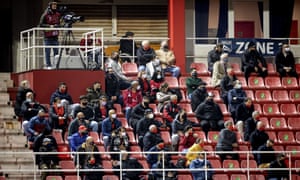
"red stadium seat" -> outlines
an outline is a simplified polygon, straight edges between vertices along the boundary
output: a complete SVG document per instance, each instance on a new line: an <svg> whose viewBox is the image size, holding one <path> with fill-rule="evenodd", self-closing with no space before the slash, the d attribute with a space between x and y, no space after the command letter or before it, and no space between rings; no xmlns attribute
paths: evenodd
<svg viewBox="0 0 300 180"><path fill-rule="evenodd" d="M46 179L47 180L63 180L63 177L58 175L49 175L51 176L47 176Z"/></svg>
<svg viewBox="0 0 300 180"><path fill-rule="evenodd" d="M138 162L142 165L144 170L143 173L146 174L150 171L147 169L150 169L148 162L144 159L139 159Z"/></svg>
<svg viewBox="0 0 300 180"><path fill-rule="evenodd" d="M213 95L214 93L214 101L217 103L224 103L220 95L220 94L219 90L212 90L208 91L212 93Z"/></svg>
<svg viewBox="0 0 300 180"><path fill-rule="evenodd" d="M122 71L125 75L132 76L137 76L138 72L138 68L136 63L128 63L126 62L121 65L122 69Z"/></svg>
<svg viewBox="0 0 300 180"><path fill-rule="evenodd" d="M169 131L160 131L161 138L162 138L165 144L171 144L171 137Z"/></svg>
<svg viewBox="0 0 300 180"><path fill-rule="evenodd" d="M291 145L296 144L296 143L293 131L278 131L277 135L278 137L278 143L285 145Z"/></svg>
<svg viewBox="0 0 300 180"><path fill-rule="evenodd" d="M288 117L287 122L288 128L292 130L300 130L300 117Z"/></svg>
<svg viewBox="0 0 300 180"><path fill-rule="evenodd" d="M273 63L267 63L268 75L271 76L277 76L280 74L277 73Z"/></svg>
<svg viewBox="0 0 300 180"><path fill-rule="evenodd" d="M263 107L262 111L263 109L263 115L268 117L281 116L281 115L278 104L272 103L268 103L270 104L263 104L262 108Z"/></svg>
<svg viewBox="0 0 300 180"><path fill-rule="evenodd" d="M189 174L180 174L177 176L177 180L193 180L192 176Z"/></svg>
<svg viewBox="0 0 300 180"><path fill-rule="evenodd" d="M58 130L53 130L52 133L52 135L55 139L58 145L62 144L66 144L65 143L62 137L62 131Z"/></svg>
<svg viewBox="0 0 300 180"><path fill-rule="evenodd" d="M120 104L115 103L114 105L113 105L116 110L116 112L119 118L120 117L124 117L125 116L122 110L122 108Z"/></svg>
<svg viewBox="0 0 300 180"><path fill-rule="evenodd" d="M289 92L289 96L290 100L294 103L300 103L300 90L290 90Z"/></svg>
<svg viewBox="0 0 300 180"><path fill-rule="evenodd" d="M252 104L254 105L254 110L255 110L261 113L263 112L262 109L261 105L257 103Z"/></svg>
<svg viewBox="0 0 300 180"><path fill-rule="evenodd" d="M186 94L184 90L182 89L180 89L180 92L182 96L182 98L180 102L185 103L190 102L190 100L188 99Z"/></svg>
<svg viewBox="0 0 300 180"><path fill-rule="evenodd" d="M210 160L213 159L219 159L219 156L215 154L215 150L213 146L208 144L209 145L205 145L204 144L203 149L207 154L206 153L207 157L206 158Z"/></svg>
<svg viewBox="0 0 300 180"><path fill-rule="evenodd" d="M280 110L282 115L288 117L299 116L299 112L297 112L297 109L295 104L281 104L280 106Z"/></svg>
<svg viewBox="0 0 300 180"><path fill-rule="evenodd" d="M111 160L102 160L102 166L104 170L105 168L105 173L108 174L112 174L113 173L112 168L112 164Z"/></svg>
<svg viewBox="0 0 300 180"><path fill-rule="evenodd" d="M76 175L69 175L65 176L64 180L81 180L81 177Z"/></svg>
<svg viewBox="0 0 300 180"><path fill-rule="evenodd" d="M244 89L248 89L247 81L246 80L244 76L237 76L237 78L240 82L242 85L243 90Z"/></svg>
<svg viewBox="0 0 300 180"><path fill-rule="evenodd" d="M76 174L76 170L75 165L73 161L74 160L63 160L59 161L59 164L61 168L64 172L65 175L74 175Z"/></svg>
<svg viewBox="0 0 300 180"><path fill-rule="evenodd" d="M282 145L273 145L273 147L274 151L281 152L281 153L285 151L284 146Z"/></svg>
<svg viewBox="0 0 300 180"><path fill-rule="evenodd" d="M298 145L290 145L286 146L285 150L289 152L285 152L288 153L289 155L289 153L291 154L291 158L294 160L295 159L300 159L300 146Z"/></svg>
<svg viewBox="0 0 300 180"><path fill-rule="evenodd" d="M164 81L164 82L168 83L170 89L171 88L178 88L179 86L178 79L176 77L170 76L165 76Z"/></svg>
<svg viewBox="0 0 300 180"><path fill-rule="evenodd" d="M153 111L155 116L160 117L161 115L161 114L158 110L157 105L153 103L150 103L149 105L150 109L151 107Z"/></svg>
<svg viewBox="0 0 300 180"><path fill-rule="evenodd" d="M258 174L254 175L250 175L250 180L265 180L265 176L262 174Z"/></svg>
<svg viewBox="0 0 300 180"><path fill-rule="evenodd" d="M288 96L288 91L286 90L273 90L272 95L274 103L275 102L282 103L286 103L290 102L289 95Z"/></svg>
<svg viewBox="0 0 300 180"><path fill-rule="evenodd" d="M220 160L218 159L210 159L210 162L212 166L212 168L216 169L220 169L221 170L222 169L222 165Z"/></svg>
<svg viewBox="0 0 300 180"><path fill-rule="evenodd" d="M239 63L235 63L233 62L229 64L231 65L231 67L234 72L235 75L238 76L242 76L244 73L242 71Z"/></svg>
<svg viewBox="0 0 300 180"><path fill-rule="evenodd" d="M227 174L214 174L213 177L213 179L218 180L229 180L229 178Z"/></svg>
<svg viewBox="0 0 300 180"><path fill-rule="evenodd" d="M219 135L219 131L208 131L207 140L208 143L211 144L217 144Z"/></svg>
<svg viewBox="0 0 300 180"><path fill-rule="evenodd" d="M297 78L293 77L282 77L282 84L283 88L290 90L295 89L299 89L298 84Z"/></svg>
<svg viewBox="0 0 300 180"><path fill-rule="evenodd" d="M69 145L65 144L60 144L62 145L58 145L58 152L60 152L58 155L59 159L62 160L71 160L71 157Z"/></svg>
<svg viewBox="0 0 300 180"><path fill-rule="evenodd" d="M104 152L102 153L101 154L101 158L106 160L110 160L111 158L110 154L104 153L105 152L106 152L104 145L97 145L98 151L100 152Z"/></svg>
<svg viewBox="0 0 300 180"><path fill-rule="evenodd" d="M239 153L239 156L241 160L252 159L254 159L254 157L250 150L248 145L239 145L239 151L244 151L244 153L240 152L242 153Z"/></svg>
<svg viewBox="0 0 300 180"><path fill-rule="evenodd" d="M203 79L201 80L207 83L206 88L207 90L211 90L215 88L216 87L213 87L211 83L212 79L210 76L202 76L199 78Z"/></svg>
<svg viewBox="0 0 300 180"><path fill-rule="evenodd" d="M265 86L264 79L261 77L254 76L250 76L248 79L248 88L249 88L253 90L263 89L267 88Z"/></svg>
<svg viewBox="0 0 300 180"><path fill-rule="evenodd" d="M126 131L127 134L129 138L129 143L132 145L136 145L137 143L136 139L135 139L133 131Z"/></svg>
<svg viewBox="0 0 300 180"><path fill-rule="evenodd" d="M279 89L283 89L283 86L282 86L280 77L268 76L266 77L265 78L265 87L271 90Z"/></svg>
<svg viewBox="0 0 300 180"><path fill-rule="evenodd" d="M100 137L98 133L99 132L91 131L89 133L89 137L90 135L93 139L95 144L101 144L102 143L100 139Z"/></svg>
<svg viewBox="0 0 300 180"><path fill-rule="evenodd" d="M238 160L225 159L222 164L222 168L223 166L225 173L226 171L229 172L231 175L231 173L240 172L240 170L232 170L230 169L235 169L240 168L240 164Z"/></svg>
<svg viewBox="0 0 300 180"><path fill-rule="evenodd" d="M130 150L131 152L135 152L136 153L132 153L131 156L132 157L138 159L145 159L145 158L140 148L140 146L136 145L132 145L134 146L130 146Z"/></svg>
<svg viewBox="0 0 300 180"><path fill-rule="evenodd" d="M287 120L283 117L272 117L270 120L270 128L274 130L286 130L288 129L286 121Z"/></svg>
<svg viewBox="0 0 300 180"><path fill-rule="evenodd" d="M244 174L233 174L232 173L231 178L230 180L247 180L247 176Z"/></svg>
<svg viewBox="0 0 300 180"><path fill-rule="evenodd" d="M230 117L231 117L231 115L227 108L225 104L221 103L218 104L222 112L224 117L227 117L225 116Z"/></svg>
<svg viewBox="0 0 300 180"><path fill-rule="evenodd" d="M119 180L118 176L114 175L104 175L102 178L102 180Z"/></svg>
<svg viewBox="0 0 300 180"><path fill-rule="evenodd" d="M258 103L270 103L274 100L272 100L271 92L268 90L256 90L255 93L255 101Z"/></svg>
<svg viewBox="0 0 300 180"><path fill-rule="evenodd" d="M278 142L278 138L277 137L276 132L272 131L266 131L267 135L268 133L269 139L272 139L276 144Z"/></svg>
<svg viewBox="0 0 300 180"><path fill-rule="evenodd" d="M252 102L255 102L255 97L253 91L254 90L247 89L249 90L244 90L246 94L247 97L252 99Z"/></svg>
<svg viewBox="0 0 300 180"><path fill-rule="evenodd" d="M207 76L211 73L208 71L207 65L203 63L199 62L192 62L190 66L191 70L193 67L193 69L197 69L196 70L198 74L198 75L203 76Z"/></svg>
<svg viewBox="0 0 300 180"><path fill-rule="evenodd" d="M271 129L269 121L270 120L266 117L260 117L260 121L263 122L264 126L265 124L265 129L267 130Z"/></svg>
<svg viewBox="0 0 300 180"><path fill-rule="evenodd" d="M179 106L183 109L184 109L188 117L189 116L195 116L194 112L192 110L191 104L189 103L179 103Z"/></svg>
<svg viewBox="0 0 300 180"><path fill-rule="evenodd" d="M186 79L190 76L180 76L178 80L179 86L179 88L185 90L187 88L186 85Z"/></svg>

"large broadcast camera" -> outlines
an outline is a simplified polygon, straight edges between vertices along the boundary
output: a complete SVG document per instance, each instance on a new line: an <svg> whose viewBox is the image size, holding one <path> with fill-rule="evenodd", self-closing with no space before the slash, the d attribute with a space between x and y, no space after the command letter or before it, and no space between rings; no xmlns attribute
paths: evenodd
<svg viewBox="0 0 300 180"><path fill-rule="evenodd" d="M84 16L79 16L77 15L73 12L69 11L67 7L65 6L60 6L59 8L58 6L58 11L60 12L62 16L62 20L64 21L64 27L72 27L72 24L76 22L83 22L84 20Z"/></svg>

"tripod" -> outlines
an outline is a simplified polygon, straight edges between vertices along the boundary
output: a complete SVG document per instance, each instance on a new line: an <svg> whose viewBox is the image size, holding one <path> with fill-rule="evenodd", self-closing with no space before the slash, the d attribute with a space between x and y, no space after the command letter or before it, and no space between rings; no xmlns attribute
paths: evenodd
<svg viewBox="0 0 300 180"><path fill-rule="evenodd" d="M67 32L66 30L63 37L63 41L62 44L65 45L70 45L71 43L71 37L74 42L75 40L75 38L73 32L71 30L67 30ZM62 48L59 53L59 57L56 65L56 69L59 69L59 66L60 64L63 51L65 48ZM81 62L84 69L86 69L86 64L84 62L80 51L79 48L76 48L77 51L80 57ZM70 48L66 48L66 51L68 54L69 49Z"/></svg>

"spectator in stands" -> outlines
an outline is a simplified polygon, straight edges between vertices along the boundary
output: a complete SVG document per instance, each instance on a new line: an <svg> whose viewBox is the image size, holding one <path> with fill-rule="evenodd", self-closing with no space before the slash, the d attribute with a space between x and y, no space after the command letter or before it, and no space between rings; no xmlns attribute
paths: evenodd
<svg viewBox="0 0 300 180"><path fill-rule="evenodd" d="M289 178L289 170L287 165L285 161L287 158L288 157L284 154L281 153L277 155L276 160L272 161L270 164L270 168L267 172L267 180L288 180ZM272 168L283 168L280 170L272 170Z"/></svg>
<svg viewBox="0 0 300 180"><path fill-rule="evenodd" d="M23 117L23 115L21 111L21 107L23 103L26 99L26 95L29 91L30 92L34 95L34 91L30 88L30 84L28 80L23 80L22 82L21 80L20 86L19 86L17 91L15 104L14 106L14 110L15 114L19 117Z"/></svg>
<svg viewBox="0 0 300 180"><path fill-rule="evenodd" d="M148 63L156 57L155 51L152 47L151 49L150 41L149 40L145 40L143 41L142 41L141 45L142 46L137 49L137 65L140 66L146 66L147 62Z"/></svg>
<svg viewBox="0 0 300 180"><path fill-rule="evenodd" d="M34 142L35 138L40 134L46 129L50 131L51 129L48 119L45 118L46 114L44 110L42 109L40 109L37 114L37 115L31 118L28 124L29 124L27 129L25 131L27 135L28 133L28 140L32 142Z"/></svg>
<svg viewBox="0 0 300 180"><path fill-rule="evenodd" d="M236 118L235 116L236 114L236 110L238 106L238 105L242 104L247 97L246 93L245 92L242 88L241 82L238 80L237 79L234 83L234 88L228 91L228 109L231 114L231 116L235 122Z"/></svg>
<svg viewBox="0 0 300 180"><path fill-rule="evenodd" d="M89 123L88 119L87 121L83 112L78 112L75 119L72 120L69 125L68 130L68 137L72 136L74 133L78 132L78 128L82 125L86 127L87 128L89 127Z"/></svg>
<svg viewBox="0 0 300 180"><path fill-rule="evenodd" d="M78 131L71 135L71 137L69 137L69 141L70 149L72 152L76 152L79 147L85 142L88 136L88 134L87 127L83 125L81 125L78 127Z"/></svg>
<svg viewBox="0 0 300 180"><path fill-rule="evenodd" d="M96 37L96 34L88 34L87 36L82 38L80 41L80 46L82 47L79 49L85 53L86 53L87 58L87 62L91 64L93 69L100 69L100 68L102 65L102 44L101 39Z"/></svg>
<svg viewBox="0 0 300 180"><path fill-rule="evenodd" d="M151 89L150 96L151 97L150 102L155 102L156 98L157 91L158 93L161 85L164 81L164 76L160 70L159 70L155 72L154 72L153 76L150 81L150 85Z"/></svg>
<svg viewBox="0 0 300 180"><path fill-rule="evenodd" d="M165 169L175 169L177 168L173 162L171 160L170 155L166 154L159 154L158 161L152 165L151 169L153 170L152 174L153 174L156 180L177 180L177 172L173 170L165 170L165 172L161 171L157 171L160 169L160 170Z"/></svg>
<svg viewBox="0 0 300 180"><path fill-rule="evenodd" d="M95 120L95 115L92 107L88 106L88 100L87 96L83 95L79 96L80 102L79 106L75 106L73 110L72 116L75 117L76 117L79 112L81 112L83 113L88 125L87 128L92 131L97 132L98 132L98 124Z"/></svg>
<svg viewBox="0 0 300 180"><path fill-rule="evenodd" d="M251 150L253 151L257 151L260 146L266 143L266 142L269 138L268 134L265 131L265 124L263 122L259 121L258 121L256 125L256 129L251 133L250 138ZM253 153L254 157L254 158L257 162L257 153Z"/></svg>
<svg viewBox="0 0 300 180"><path fill-rule="evenodd" d="M126 134L126 129L123 127L119 127L119 128L113 131L111 137L110 145L109 146L109 151L112 152L119 152L123 150L129 151L130 146L129 141L129 137L127 133ZM111 159L115 160L119 160L120 158L118 154L111 154Z"/></svg>
<svg viewBox="0 0 300 180"><path fill-rule="evenodd" d="M198 136L193 131L193 127L190 125L189 125L185 127L184 130L183 136L180 136L180 138L179 145L183 148L178 150L182 150L183 153L186 153L191 146L195 143Z"/></svg>
<svg viewBox="0 0 300 180"><path fill-rule="evenodd" d="M121 151L121 158L122 162L121 162L118 160L113 160L112 165L114 170L114 174L120 178L120 174L122 175L122 179L127 180L139 180L142 178L140 177L144 170L142 165L137 159L130 157L130 155L126 152L128 151ZM116 171L122 169L136 169L136 171L126 171L122 170L122 174L120 171Z"/></svg>
<svg viewBox="0 0 300 180"><path fill-rule="evenodd" d="M228 107L228 94L229 90L233 89L234 83L237 79L237 78L234 73L233 69L228 68L228 70L226 71L228 71L227 75L224 76L220 83L220 91L221 97L225 105Z"/></svg>
<svg viewBox="0 0 300 180"><path fill-rule="evenodd" d="M200 123L201 126L203 131L207 134L209 130L216 131L220 131L224 126L223 115L221 110L218 104L214 102L213 97L214 99L214 95L210 92L207 97L205 101L198 105L198 106L196 109L195 114Z"/></svg>
<svg viewBox="0 0 300 180"><path fill-rule="evenodd" d="M133 107L129 120L128 120L135 133L138 131L137 125L140 120L144 117L146 110L151 109L149 106L150 101L148 97L144 96L142 99L142 102L141 102Z"/></svg>
<svg viewBox="0 0 300 180"><path fill-rule="evenodd" d="M254 106L251 98L250 97L246 97L248 98L245 98L244 103L241 104L237 106L235 118L235 122L238 123L240 121L245 122L247 119L252 117L252 114L254 110Z"/></svg>
<svg viewBox="0 0 300 180"><path fill-rule="evenodd" d="M276 156L274 152L274 147L273 149L274 141L272 139L268 139L266 143L260 146L258 149L259 152L263 152L257 154L257 163L258 167L263 168L269 168L271 162L275 160L276 160Z"/></svg>
<svg viewBox="0 0 300 180"><path fill-rule="evenodd" d="M211 74L213 73L213 69L214 63L220 60L220 57L223 52L223 44L219 43L213 48L215 49L210 50L208 53L208 57L207 62L208 60L208 70Z"/></svg>
<svg viewBox="0 0 300 180"><path fill-rule="evenodd" d="M266 59L256 50L256 45L255 43L251 41L248 45L248 49L246 50L242 56L242 70L244 73L245 77L248 83L248 79L251 73L253 72L258 73L258 75L264 78L265 77L268 75Z"/></svg>
<svg viewBox="0 0 300 180"><path fill-rule="evenodd" d="M150 124L149 130L145 135L143 139L143 150L146 152L150 150L150 148L154 146L163 141L161 137L159 131L158 133L158 129L156 125L152 124L151 126Z"/></svg>
<svg viewBox="0 0 300 180"><path fill-rule="evenodd" d="M96 164L96 162L93 157L90 156L87 158L86 169L92 170L94 171L90 171L83 173L86 175L84 176L85 180L94 180L103 179L104 173L103 168L101 164ZM95 171L95 170L99 170L100 171Z"/></svg>
<svg viewBox="0 0 300 180"><path fill-rule="evenodd" d="M190 74L191 76L187 78L185 83L186 85L187 92L187 96L190 100L191 98L191 96L193 92L194 91L198 88L201 83L203 83L202 79L198 77L198 73L197 73L196 69L192 69Z"/></svg>
<svg viewBox="0 0 300 180"><path fill-rule="evenodd" d="M160 49L155 51L156 57L157 58L160 60L160 63L162 67L164 73L169 72L171 73L173 77L177 77L178 78L180 74L180 68L174 64L176 64L176 61L175 56L173 51L169 49L168 41L166 40L165 40L161 42L161 44Z"/></svg>
<svg viewBox="0 0 300 180"><path fill-rule="evenodd" d="M64 135L68 127L68 123L69 119L67 111L66 111L64 106L63 106L59 97L56 97L53 104L50 107L49 114L50 118L50 122L52 126L52 128L58 130L62 131L62 135L64 138Z"/></svg>
<svg viewBox="0 0 300 180"><path fill-rule="evenodd" d="M136 58L132 56L136 56L136 52L138 48L134 39L134 33L129 31L127 32L126 32L124 36L120 39L120 46L119 50L122 62L133 62L137 61L135 60Z"/></svg>
<svg viewBox="0 0 300 180"><path fill-rule="evenodd" d="M125 110L125 115L127 120L129 121L132 110L135 106L142 102L142 94L140 90L140 87L138 81L132 81L131 83L131 87L126 90L123 91L123 99Z"/></svg>
<svg viewBox="0 0 300 180"><path fill-rule="evenodd" d="M42 110L46 111L46 108L38 103L39 102L36 102L34 98L34 94L31 92L27 92L26 96L26 100L22 103L21 108L21 113L23 116L23 120L22 127L24 131L25 135L30 136L30 133L27 131L29 123L30 120L37 115L40 110Z"/></svg>
<svg viewBox="0 0 300 180"><path fill-rule="evenodd" d="M67 86L68 85L64 82L60 82L62 83L59 83L58 89L53 93L52 94L50 100L50 105L52 105L54 101L55 98L58 97L62 100L66 100L70 106L71 104L72 106L73 102L72 98L70 94L68 94L67 89L68 91Z"/></svg>
<svg viewBox="0 0 300 180"><path fill-rule="evenodd" d="M255 130L257 126L258 121L259 123L260 113L257 111L253 111L252 116L245 121L243 122L244 121L239 121L237 124L238 130L242 129L243 127L243 131L239 133L244 136L242 137L244 137L244 141L248 141L250 140L250 136Z"/></svg>
<svg viewBox="0 0 300 180"><path fill-rule="evenodd" d="M48 5L47 9L45 10L40 19L39 26L45 28L56 28L60 27L60 24L61 14L57 9L57 2L53 1L51 1ZM59 45L58 38L59 34L59 30L45 30L44 33L44 42L45 46L55 46ZM49 47L45 48L45 52L46 62L47 68L51 69L52 67L50 57L51 52L51 48L47 48ZM56 55L58 55L58 48L53 48L54 57Z"/></svg>
<svg viewBox="0 0 300 180"><path fill-rule="evenodd" d="M139 145L143 150L143 138L148 131L149 127L153 124L157 126L157 127L161 127L162 125L159 121L155 119L153 111L151 108L147 108L144 112L144 117L140 119L137 123L136 129L136 133L138 138Z"/></svg>
<svg viewBox="0 0 300 180"><path fill-rule="evenodd" d="M187 115L185 111L186 110L181 109L177 114L173 122L172 123L172 129L171 127L172 133L172 147L173 151L177 151L178 150L178 146L179 142L181 136L184 136L184 131L185 127L193 125L192 124L192 122L187 119Z"/></svg>
<svg viewBox="0 0 300 180"><path fill-rule="evenodd" d="M196 159L197 159L198 153L203 151L204 145L204 140L200 138L197 138L194 144L189 148L188 149L188 150L185 156L187 160L186 165L189 166L192 161Z"/></svg>
<svg viewBox="0 0 300 180"><path fill-rule="evenodd" d="M158 162L160 157L161 157L162 151L166 150L165 149L165 145L163 141L159 141L151 147L150 148L148 151L149 152L153 152L151 153L147 154L147 161L151 168L155 163L157 163ZM154 152L158 152L156 153L152 153Z"/></svg>
<svg viewBox="0 0 300 180"><path fill-rule="evenodd" d="M108 71L109 69L107 68L111 68L113 73L117 78L119 82L119 86L120 90L122 90L127 89L130 85L130 79L127 77L125 75L120 64L119 63L119 53L114 51L111 55L106 61L106 67Z"/></svg>
<svg viewBox="0 0 300 180"><path fill-rule="evenodd" d="M162 112L163 109L165 104L167 104L170 100L170 98L172 94L169 90L169 86L167 82L165 82L160 85L159 92L156 93L156 100L159 102L158 107L157 106L159 112Z"/></svg>
<svg viewBox="0 0 300 180"><path fill-rule="evenodd" d="M167 127L172 128L172 123L174 120L176 116L181 110L182 109L178 103L178 99L176 94L170 96L170 101L166 104L165 104L163 108L163 112L162 117L164 121L165 122Z"/></svg>
<svg viewBox="0 0 300 180"><path fill-rule="evenodd" d="M109 110L114 108L112 103L109 101L108 100L107 96L103 95L99 98L99 102L94 106L93 110L95 114L95 119L94 119L98 124L98 131L99 133L103 131L101 129L102 127L102 121L106 118L107 118L109 113L108 112Z"/></svg>
<svg viewBox="0 0 300 180"><path fill-rule="evenodd" d="M230 151L230 153L218 153L218 154L220 157L222 162L226 159L231 158L229 159L237 160L239 159L239 155L238 154L233 152L238 146L237 140L236 133L234 130L233 122L231 121L226 121L224 124L225 128L221 130L218 137L218 141L216 147L216 151Z"/></svg>
<svg viewBox="0 0 300 180"><path fill-rule="evenodd" d="M212 86L216 87L220 86L221 81L227 74L227 69L230 67L228 61L228 53L222 53L220 57L220 61L215 62L213 66L212 79L211 84L212 82Z"/></svg>
<svg viewBox="0 0 300 180"><path fill-rule="evenodd" d="M150 95L151 91L150 80L147 79L147 75L144 67L141 67L139 70L138 77L138 81L141 88L141 90L142 96L146 96L150 98L151 97Z"/></svg>
<svg viewBox="0 0 300 180"><path fill-rule="evenodd" d="M89 104L89 105L93 106L99 102L99 98L104 95L105 95L105 93L102 89L102 87L101 83L97 81L93 83L92 87L87 88L86 90L87 92L86 96L88 100Z"/></svg>
<svg viewBox="0 0 300 180"><path fill-rule="evenodd" d="M194 160L190 163L189 167L194 180L212 180L213 178L214 171L212 170L208 170L213 168L210 162L210 161L205 159L205 155L203 152L199 152L197 155L197 159Z"/></svg>
<svg viewBox="0 0 300 180"><path fill-rule="evenodd" d="M146 68L145 68L147 76L147 78L150 80L154 78L152 77L157 77L154 75L155 73L156 72L161 75L161 78L158 79L163 79L164 77L164 75L161 64L160 65L160 60L156 58L153 59L153 60L146 64Z"/></svg>
<svg viewBox="0 0 300 180"><path fill-rule="evenodd" d="M275 57L276 68L278 73L280 74L280 78L281 77L289 76L298 78L298 75L295 68L295 59L293 53L290 49L288 42L283 42L279 52L278 51Z"/></svg>
<svg viewBox="0 0 300 180"><path fill-rule="evenodd" d="M110 109L112 110L109 110L109 116L103 120L102 125L102 135L104 143L104 144L106 150L108 146L111 139L112 132L122 126L121 122L118 120L117 115L114 109Z"/></svg>
<svg viewBox="0 0 300 180"><path fill-rule="evenodd" d="M105 76L105 90L107 97L108 95L108 100L113 103L117 103L122 105L123 107L123 98L121 94L119 81L112 68L113 67L108 67Z"/></svg>
<svg viewBox="0 0 300 180"><path fill-rule="evenodd" d="M192 111L195 112L199 104L202 104L200 103L204 102L208 95L206 87L207 84L204 82L200 82L199 86L193 91L190 97L191 97L191 103Z"/></svg>

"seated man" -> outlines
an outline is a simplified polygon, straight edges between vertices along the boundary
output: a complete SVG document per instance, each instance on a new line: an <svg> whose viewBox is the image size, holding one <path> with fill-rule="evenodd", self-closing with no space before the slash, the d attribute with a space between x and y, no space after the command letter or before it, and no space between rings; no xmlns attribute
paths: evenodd
<svg viewBox="0 0 300 180"><path fill-rule="evenodd" d="M266 143L258 148L258 151L263 153L258 153L257 156L257 165L261 168L269 168L271 162L275 160L276 160L276 156L274 151L275 151L273 147L274 143L274 141L270 139L266 141Z"/></svg>
<svg viewBox="0 0 300 180"><path fill-rule="evenodd" d="M190 74L191 76L187 78L185 84L186 84L187 92L187 97L190 99L192 99L191 96L193 92L194 91L195 91L201 83L203 83L202 79L199 77L198 76L196 69L192 69Z"/></svg>
<svg viewBox="0 0 300 180"><path fill-rule="evenodd" d="M244 101L247 97L247 96L245 92L242 88L242 86L239 80L236 80L234 84L234 88L228 91L228 109L231 114L232 117L235 122L236 119L235 117L236 113L237 107L244 102Z"/></svg>
<svg viewBox="0 0 300 180"><path fill-rule="evenodd" d="M167 41L163 41L162 40L160 49L155 51L156 55L156 59L157 57L160 61L160 63L164 72L164 73L168 72L172 73L172 76L177 77L180 75L180 69L179 67L175 65L175 56L172 50L169 49L168 43Z"/></svg>
<svg viewBox="0 0 300 180"><path fill-rule="evenodd" d="M126 32L124 36L123 35L121 40L120 38L120 46L119 50L120 54L120 59L121 57L122 62L135 62L135 57L132 57L136 55L136 51L138 48L133 38L134 37L134 33L129 31L127 32Z"/></svg>
<svg viewBox="0 0 300 180"><path fill-rule="evenodd" d="M150 45L150 41L146 40L142 41L141 45L142 45L139 49L138 47L137 54L137 65L140 66L146 66L146 64L150 62L155 57L156 57L155 51Z"/></svg>
<svg viewBox="0 0 300 180"><path fill-rule="evenodd" d="M220 57L223 52L223 44L220 43L216 45L213 49L208 52L208 60L207 58L208 64L208 70L211 74L213 71L213 69L214 63L220 60Z"/></svg>
<svg viewBox="0 0 300 180"><path fill-rule="evenodd" d="M84 125L80 125L77 132L73 134L69 137L69 144L71 152L76 152L79 147L85 142L88 136L88 132L87 129Z"/></svg>
<svg viewBox="0 0 300 180"><path fill-rule="evenodd" d="M117 103L122 105L123 107L123 99L121 93L119 80L117 76L115 74L112 68L113 67L108 67L106 72L105 75L105 90L107 97L108 95L108 100L112 103Z"/></svg>
<svg viewBox="0 0 300 180"><path fill-rule="evenodd" d="M59 82L59 85L57 89L54 93L52 93L50 100L50 105L52 105L54 101L55 98L58 97L62 100L64 100L68 101L68 104L71 105L73 104L73 102L72 98L70 94L68 94L67 89L68 91L67 86L68 85L64 82L61 82L60 84Z"/></svg>
<svg viewBox="0 0 300 180"><path fill-rule="evenodd" d="M46 129L50 131L51 131L52 127L51 129L48 119L45 118L46 114L44 110L42 109L38 111L38 114L30 119L28 127L25 130L26 134L28 134L28 140L32 142L34 142L35 138L40 134Z"/></svg>
<svg viewBox="0 0 300 180"><path fill-rule="evenodd" d="M200 104L205 101L206 97L207 99L208 93L206 87L207 84L204 82L200 82L199 86L194 90L190 96L191 102L192 111L195 112L199 104Z"/></svg>
<svg viewBox="0 0 300 180"><path fill-rule="evenodd" d="M102 88L102 86L100 82L98 81L93 83L92 87L88 87L86 90L87 92L86 96L88 100L89 105L93 106L94 105L98 103L100 97L104 95L105 95L105 91Z"/></svg>
<svg viewBox="0 0 300 180"><path fill-rule="evenodd" d="M143 149L145 152L151 150L149 149L161 142L163 142L162 138L161 137L159 131L158 133L158 129L156 125L152 124L152 126L151 124L148 131L143 138Z"/></svg>

